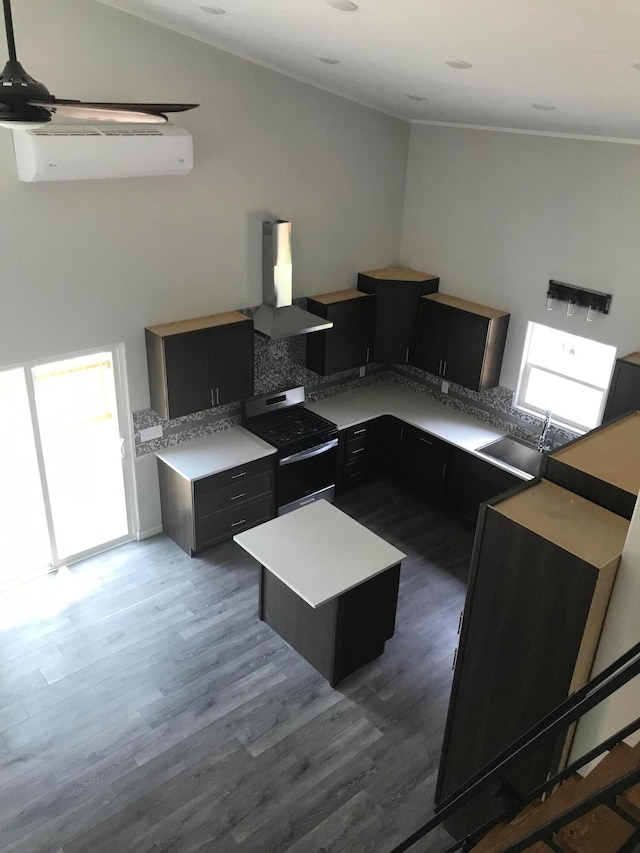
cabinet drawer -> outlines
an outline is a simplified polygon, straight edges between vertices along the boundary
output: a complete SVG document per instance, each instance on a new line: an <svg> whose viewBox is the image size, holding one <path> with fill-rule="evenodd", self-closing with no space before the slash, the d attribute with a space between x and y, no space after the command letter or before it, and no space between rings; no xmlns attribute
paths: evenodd
<svg viewBox="0 0 640 853"><path fill-rule="evenodd" d="M349 442L355 439L361 439L366 437L370 430L370 424L365 423L350 427L346 429L346 441Z"/></svg>
<svg viewBox="0 0 640 853"><path fill-rule="evenodd" d="M364 437L357 438L347 442L345 450L345 463L347 464L350 462L366 456L367 448L367 441L366 436Z"/></svg>
<svg viewBox="0 0 640 853"><path fill-rule="evenodd" d="M195 534L196 552L215 542L228 538L237 533L270 519L274 516L274 502L272 494L257 500L210 515L196 521Z"/></svg>
<svg viewBox="0 0 640 853"><path fill-rule="evenodd" d="M360 461L358 460L344 466L344 486L354 485L359 482L364 480L367 472L364 460Z"/></svg>
<svg viewBox="0 0 640 853"><path fill-rule="evenodd" d="M274 468L275 454L237 467L226 470L210 476L195 481L193 485L194 498L228 486L240 484L249 479L264 472L271 472Z"/></svg>
<svg viewBox="0 0 640 853"><path fill-rule="evenodd" d="M196 519L202 519L214 513L240 505L248 502L273 491L273 478L271 470L255 476L240 479L229 485L201 495L194 500Z"/></svg>

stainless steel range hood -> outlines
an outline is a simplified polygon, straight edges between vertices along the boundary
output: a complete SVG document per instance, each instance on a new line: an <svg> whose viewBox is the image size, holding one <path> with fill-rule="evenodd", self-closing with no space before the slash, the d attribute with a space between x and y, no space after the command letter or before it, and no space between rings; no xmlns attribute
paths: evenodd
<svg viewBox="0 0 640 853"><path fill-rule="evenodd" d="M263 222L263 292L264 304L260 306L253 319L255 331L272 339L279 339L332 328L333 323L292 305L292 266L291 243L291 222L279 220Z"/></svg>

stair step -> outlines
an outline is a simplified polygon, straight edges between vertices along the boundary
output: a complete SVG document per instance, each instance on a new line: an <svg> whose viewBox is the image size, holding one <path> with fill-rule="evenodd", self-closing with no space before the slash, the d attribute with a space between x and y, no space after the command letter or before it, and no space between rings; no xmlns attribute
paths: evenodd
<svg viewBox="0 0 640 853"><path fill-rule="evenodd" d="M640 782L617 797L617 804L635 818L640 821ZM640 742L632 749L638 756L638 762L640 765Z"/></svg>
<svg viewBox="0 0 640 853"><path fill-rule="evenodd" d="M602 804L589 813L574 821L561 830L554 836L554 840L565 853L603 853L603 851L618 851L634 833L634 827L620 816Z"/></svg>
<svg viewBox="0 0 640 853"><path fill-rule="evenodd" d="M574 776L567 780L542 803L525 817L516 819L491 840L484 839L472 849L474 853L503 853L531 832L547 823L563 812L585 800L591 793L600 789L636 767L640 754L625 743L621 743L616 745L586 777ZM617 848L601 847L596 853L606 853Z"/></svg>
<svg viewBox="0 0 640 853"><path fill-rule="evenodd" d="M617 804L632 816L638 820L640 820L640 783L617 797Z"/></svg>

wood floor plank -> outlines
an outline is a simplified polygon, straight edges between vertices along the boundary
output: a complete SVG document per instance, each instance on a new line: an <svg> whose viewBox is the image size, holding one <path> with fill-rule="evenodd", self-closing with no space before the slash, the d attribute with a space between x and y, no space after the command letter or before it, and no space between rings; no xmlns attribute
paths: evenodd
<svg viewBox="0 0 640 853"><path fill-rule="evenodd" d="M129 717L102 731L98 734L66 750L60 755L48 755L44 752L23 752L13 753L14 763L5 763L0 760L0 779L4 782L0 788L0 822L3 815L13 811L17 805L21 807L33 800L46 794L69 781L78 778L114 753L124 748L133 739L149 729L138 713L134 714Z"/></svg>
<svg viewBox="0 0 640 853"><path fill-rule="evenodd" d="M258 565L232 541L191 560L164 535L129 544L71 567L65 581L73 592L66 601L50 576L33 596L42 600L56 589L56 608L21 618L0 633L0 719L4 710L6 726L0 735L0 849L7 853L339 853L386 853L429 816L451 680L451 655L457 643L458 614L463 605L473 532L386 482L359 487L339 498L340 507L408 555L402 566L396 632L381 656L350 675L334 689L257 616ZM437 853L445 834L417 844L414 853Z"/></svg>

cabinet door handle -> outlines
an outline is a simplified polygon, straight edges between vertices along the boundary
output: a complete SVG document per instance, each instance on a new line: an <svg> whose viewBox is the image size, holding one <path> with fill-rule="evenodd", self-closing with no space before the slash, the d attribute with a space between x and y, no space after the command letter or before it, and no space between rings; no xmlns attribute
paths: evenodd
<svg viewBox="0 0 640 853"><path fill-rule="evenodd" d="M405 358L405 363L408 363L409 359L409 348L406 349Z"/></svg>
<svg viewBox="0 0 640 853"><path fill-rule="evenodd" d="M369 363L370 357L370 349L371 348L367 347L366 352L366 363Z"/></svg>
<svg viewBox="0 0 640 853"><path fill-rule="evenodd" d="M351 455L355 455L359 453L364 452L365 448L361 448L351 451Z"/></svg>
<svg viewBox="0 0 640 853"><path fill-rule="evenodd" d="M442 479L446 479L447 465L446 461L443 465L442 475Z"/></svg>
<svg viewBox="0 0 640 853"><path fill-rule="evenodd" d="M232 479L236 479L241 477L246 476L247 471L245 471L232 475Z"/></svg>
<svg viewBox="0 0 640 853"><path fill-rule="evenodd" d="M367 429L366 427L364 428L359 429L355 431L354 430L353 436L358 435L364 433L366 433Z"/></svg>
<svg viewBox="0 0 640 853"><path fill-rule="evenodd" d="M230 526L233 528L233 527L241 525L246 523L246 520L244 519L241 520L231 524Z"/></svg>
<svg viewBox="0 0 640 853"><path fill-rule="evenodd" d="M461 610L460 613L458 625L457 630L458 635L460 634L462 623L464 610Z"/></svg>
<svg viewBox="0 0 640 853"><path fill-rule="evenodd" d="M430 446L432 445L432 441L428 440L425 438L420 438L420 441Z"/></svg>
<svg viewBox="0 0 640 853"><path fill-rule="evenodd" d="M240 493L240 494L233 496L232 496L230 500L233 501L234 501L243 497L247 494L245 493Z"/></svg>
<svg viewBox="0 0 640 853"><path fill-rule="evenodd" d="M211 397L211 406L214 406L215 404L214 393L214 389L211 389L210 393Z"/></svg>
<svg viewBox="0 0 640 853"><path fill-rule="evenodd" d="M443 377L446 376L447 362L448 361L444 360L443 363L442 375Z"/></svg>
<svg viewBox="0 0 640 853"><path fill-rule="evenodd" d="M442 375L442 364L443 364L442 360L439 360L439 362L438 375Z"/></svg>
<svg viewBox="0 0 640 853"><path fill-rule="evenodd" d="M219 388L216 388L216 405L219 405L220 401L219 396L220 398Z"/></svg>
<svg viewBox="0 0 640 853"><path fill-rule="evenodd" d="M452 670L455 670L455 668L457 660L458 653L458 649L457 647L454 653L452 665Z"/></svg>

